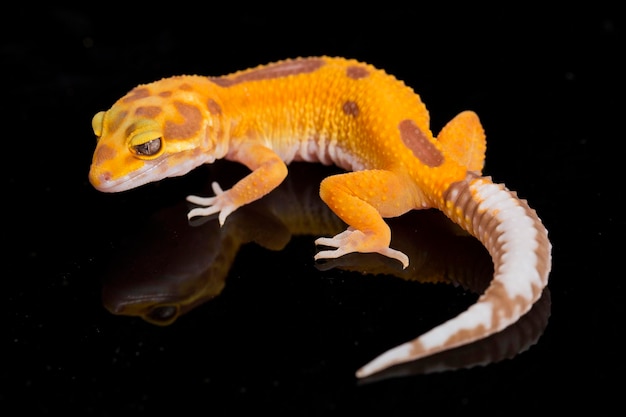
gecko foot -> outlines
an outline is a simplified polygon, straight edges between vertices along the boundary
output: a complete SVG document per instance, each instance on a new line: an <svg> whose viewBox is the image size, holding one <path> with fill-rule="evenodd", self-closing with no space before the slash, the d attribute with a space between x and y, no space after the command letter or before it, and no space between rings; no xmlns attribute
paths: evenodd
<svg viewBox="0 0 626 417"><path fill-rule="evenodd" d="M371 239L364 232L349 227L347 230L338 234L332 238L318 238L315 242L316 245L332 247L337 248L333 250L324 250L317 253L314 258L315 260L324 259L334 259L349 253L358 252L369 253L374 252L379 253L390 258L395 259L402 263L404 269L409 265L409 260L408 256L401 252L393 249L387 246L383 247L377 247L371 243Z"/></svg>
<svg viewBox="0 0 626 417"><path fill-rule="evenodd" d="M223 225L228 215L238 208L230 199L227 191L223 191L217 182L212 182L212 189L215 194L215 197L202 197L191 195L186 198L189 202L203 207L195 208L189 211L187 215L188 219L200 216L208 216L219 213L218 218L221 227Z"/></svg>

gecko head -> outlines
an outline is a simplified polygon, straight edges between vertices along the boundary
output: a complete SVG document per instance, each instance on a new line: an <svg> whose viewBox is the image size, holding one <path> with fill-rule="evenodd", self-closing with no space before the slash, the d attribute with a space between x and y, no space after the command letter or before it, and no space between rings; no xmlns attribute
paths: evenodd
<svg viewBox="0 0 626 417"><path fill-rule="evenodd" d="M106 192L117 192L133 188L168 177L183 175L201 164L215 161L214 144L210 143L208 131L212 126L212 117L206 105L201 103L199 94L195 92L191 84L181 76L137 87L115 103L111 109L99 112L92 118L92 128L97 138L97 142L89 174L89 180L96 189Z"/></svg>

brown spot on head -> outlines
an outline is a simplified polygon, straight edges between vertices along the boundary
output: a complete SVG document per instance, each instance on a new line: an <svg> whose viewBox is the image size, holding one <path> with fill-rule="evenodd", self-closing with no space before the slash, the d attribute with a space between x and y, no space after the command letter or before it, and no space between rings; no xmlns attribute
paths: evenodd
<svg viewBox="0 0 626 417"><path fill-rule="evenodd" d="M126 111L120 111L113 115L113 117L109 124L108 129L109 127L109 134L113 134L121 125L124 120L128 114L128 112Z"/></svg>
<svg viewBox="0 0 626 417"><path fill-rule="evenodd" d="M132 123L128 126L127 126L124 134L127 138L128 137L135 131L136 127L136 123Z"/></svg>
<svg viewBox="0 0 626 417"><path fill-rule="evenodd" d="M399 129L401 138L404 143L422 163L430 167L436 167L442 164L444 160L443 155L421 130L413 120L409 119L405 119L399 123L398 127Z"/></svg>
<svg viewBox="0 0 626 417"><path fill-rule="evenodd" d="M117 153L114 148L106 145L101 145L96 148L93 157L93 165L99 165L106 161L114 158Z"/></svg>
<svg viewBox="0 0 626 417"><path fill-rule="evenodd" d="M215 100L211 99L210 98L207 102L207 107L209 111L212 115L218 115L222 113L222 111L221 107Z"/></svg>
<svg viewBox="0 0 626 417"><path fill-rule="evenodd" d="M352 79L359 79L364 78L369 76L369 70L362 66L356 65L352 65L346 68L346 76Z"/></svg>
<svg viewBox="0 0 626 417"><path fill-rule="evenodd" d="M174 105L179 113L181 114L184 120L181 124L173 121L166 121L164 128L164 137L169 140L183 139L187 139L194 136L200 129L202 124L202 115L200 110L195 106L177 100Z"/></svg>
<svg viewBox="0 0 626 417"><path fill-rule="evenodd" d="M342 109L345 115L356 117L359 113L359 107L357 103L349 100L343 103Z"/></svg>
<svg viewBox="0 0 626 417"><path fill-rule="evenodd" d="M156 106L139 106L135 111L135 115L141 117L152 119L159 115L162 111L160 107Z"/></svg>
<svg viewBox="0 0 626 417"><path fill-rule="evenodd" d="M287 77L288 76L309 73L313 72L325 65L325 61L320 58L299 58L292 60L288 60L272 64L241 72L233 76L213 77L208 78L213 82L222 87L229 87L243 82L256 81Z"/></svg>
<svg viewBox="0 0 626 417"><path fill-rule="evenodd" d="M127 94L122 100L123 103L129 103L142 98L149 97L150 93L149 89L145 87L136 87Z"/></svg>

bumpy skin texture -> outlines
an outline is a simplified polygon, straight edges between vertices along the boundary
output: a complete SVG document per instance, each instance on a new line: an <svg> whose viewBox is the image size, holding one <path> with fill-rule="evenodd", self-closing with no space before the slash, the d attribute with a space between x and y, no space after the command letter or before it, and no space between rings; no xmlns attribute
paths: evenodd
<svg viewBox="0 0 626 417"><path fill-rule="evenodd" d="M191 196L187 199L201 207L191 210L189 217L217 214L221 225L235 209L258 199L275 189L287 175L287 165L293 161L318 162L342 167L348 172L326 178L320 185L320 197L348 226L347 230L331 238L320 238L315 243L328 248L317 253L316 259L336 258L350 252L377 252L401 262L404 268L410 262L406 255L389 247L392 233L383 218L398 216L412 209L437 208L483 243L494 259L494 280L478 301L465 312L416 339L388 351L360 369L356 376L364 377L391 366L482 339L509 326L529 310L547 284L551 263L551 248L547 232L534 211L514 193L482 176L486 137L476 114L466 110L448 123L435 139L429 127L429 115L418 95L397 79L367 64L341 58L313 57L283 61L219 77L177 76L134 88L108 111L95 114L92 123L98 141L89 175L93 187L106 192L122 191L168 177L182 175L199 165L223 158L244 163L252 172L227 191L214 182L215 196L206 198Z"/></svg>

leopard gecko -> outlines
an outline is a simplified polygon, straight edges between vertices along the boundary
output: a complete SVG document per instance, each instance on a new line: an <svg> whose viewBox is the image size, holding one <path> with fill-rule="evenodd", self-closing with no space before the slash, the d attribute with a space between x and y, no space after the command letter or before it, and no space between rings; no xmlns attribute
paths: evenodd
<svg viewBox="0 0 626 417"><path fill-rule="evenodd" d="M237 161L251 170L231 188L224 191L217 182L212 182L213 197L188 196L188 201L199 206L189 211L188 217L217 215L220 225L236 209L268 194L283 181L293 160L336 165L346 171L326 178L320 183L320 197L348 227L333 237L320 237L314 242L321 248L314 259L331 259L353 252L378 253L398 261L405 269L410 261L405 254L390 247L391 231L384 219L415 209L436 208L484 244L494 262L494 276L490 285L472 307L427 332L376 357L356 372L360 379L397 364L404 363L488 337L517 321L539 299L551 269L551 246L546 229L534 210L514 192L482 175L486 145L485 134L476 113L464 110L447 123L435 138L431 131L428 111L418 95L404 83L380 69L352 59L324 56L289 59L222 76L174 76L133 88L108 110L97 113L91 121L97 141L88 178L93 186L103 192L120 192L169 177L184 175L195 167L221 159Z"/></svg>

